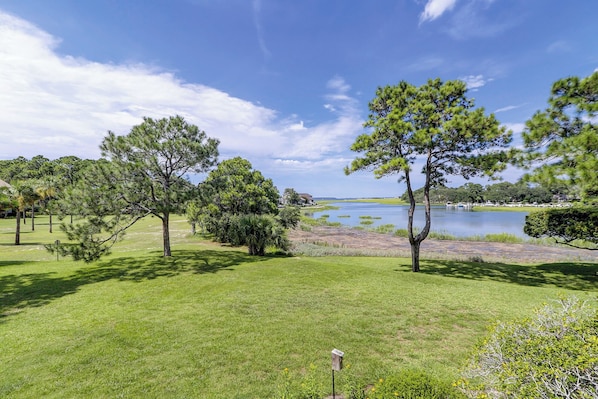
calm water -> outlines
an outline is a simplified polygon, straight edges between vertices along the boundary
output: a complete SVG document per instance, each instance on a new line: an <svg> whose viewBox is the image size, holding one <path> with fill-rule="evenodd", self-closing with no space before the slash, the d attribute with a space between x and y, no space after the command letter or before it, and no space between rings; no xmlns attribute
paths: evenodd
<svg viewBox="0 0 598 399"><path fill-rule="evenodd" d="M498 212L478 210L474 212L466 209L447 208L443 206L432 206L432 213L431 231L450 234L459 237L492 234L507 233L520 237L529 238L522 232L527 212ZM351 226L363 226L360 222L365 221L359 216L370 216L376 219L368 219L374 223L363 227L373 228L386 224L393 224L395 229L406 229L408 218L408 205L388 205L372 203L346 202L331 203L340 209L314 212L313 217L318 218L324 214L329 215L328 222L339 222L344 225ZM423 206L416 209L414 224L421 228L425 225L424 212Z"/></svg>

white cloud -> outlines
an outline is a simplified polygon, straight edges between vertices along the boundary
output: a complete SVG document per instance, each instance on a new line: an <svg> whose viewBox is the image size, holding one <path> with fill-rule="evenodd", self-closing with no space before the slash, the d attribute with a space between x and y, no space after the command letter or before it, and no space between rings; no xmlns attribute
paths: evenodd
<svg viewBox="0 0 598 399"><path fill-rule="evenodd" d="M424 10L420 16L420 21L422 22L435 20L447 11L450 11L455 5L457 0L428 0L425 6Z"/></svg>
<svg viewBox="0 0 598 399"><path fill-rule="evenodd" d="M559 40L552 43L548 46L547 51L549 53L563 53L570 52L571 50L571 46L567 41L561 40Z"/></svg>
<svg viewBox="0 0 598 399"><path fill-rule="evenodd" d="M500 108L495 110L494 113L498 113L505 112L520 108L521 107L526 104L521 104L519 105L511 105L503 107Z"/></svg>
<svg viewBox="0 0 598 399"><path fill-rule="evenodd" d="M353 139L361 130L362 121L357 108L357 101L349 95L350 86L341 76L335 76L327 82L326 87L331 91L324 96L327 103L323 106L336 116L334 120L309 127L304 126L300 135L293 135L293 145L281 153L284 158L313 160L339 153L348 149ZM288 129L282 133L287 133Z"/></svg>
<svg viewBox="0 0 598 399"><path fill-rule="evenodd" d="M346 150L361 127L361 119L354 99L349 96L350 86L340 77L336 76L327 83L329 92L325 99L330 106L330 120L317 124L304 123L297 115L286 117L273 110L204 85L183 82L173 74L142 64L103 64L80 58L59 55L54 51L61 41L29 23L0 11L0 115L0 159L10 159L20 155L28 157L39 154L54 158L65 155L74 155L86 158L98 158L99 145L109 129L120 135L128 133L132 126L141 122L143 116L160 117L179 114L206 131L207 135L221 139L220 151L223 157L230 154L265 159L285 158L316 161L337 156L336 152Z"/></svg>
<svg viewBox="0 0 598 399"><path fill-rule="evenodd" d="M253 11L254 25L256 29L257 33L258 42L261 50L265 58L270 58L271 54L267 46L265 41L263 28L261 22L260 16L262 4L261 0L253 0L252 5Z"/></svg>
<svg viewBox="0 0 598 399"><path fill-rule="evenodd" d="M483 75L467 75L469 76L460 77L459 79L464 82L466 83L468 89L475 91L479 88L484 86L489 82L493 80L494 79L485 79Z"/></svg>
<svg viewBox="0 0 598 399"><path fill-rule="evenodd" d="M510 105L511 106L506 106L495 110L494 113L506 112L517 108L520 106L516 106Z"/></svg>

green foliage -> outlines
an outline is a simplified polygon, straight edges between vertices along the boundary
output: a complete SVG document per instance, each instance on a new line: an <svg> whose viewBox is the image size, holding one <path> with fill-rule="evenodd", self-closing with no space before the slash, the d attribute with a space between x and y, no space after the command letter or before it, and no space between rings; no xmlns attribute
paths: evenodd
<svg viewBox="0 0 598 399"><path fill-rule="evenodd" d="M253 255L264 256L267 247L272 246L285 251L289 249L290 245L285 233L285 229L281 223L274 217L270 215L242 214L244 215L231 215L229 220L230 224L228 228L229 242L233 245L246 245L248 248L248 254Z"/></svg>
<svg viewBox="0 0 598 399"><path fill-rule="evenodd" d="M385 224L377 226L373 229L373 230L378 233L385 234L389 234L394 232L395 228L396 227L392 224Z"/></svg>
<svg viewBox="0 0 598 399"><path fill-rule="evenodd" d="M519 243L523 242L523 239L512 234L504 233L498 233L496 234L486 234L484 237L484 241L490 242L513 243Z"/></svg>
<svg viewBox="0 0 598 399"><path fill-rule="evenodd" d="M534 185L522 181L515 183L504 182L488 185L484 187L479 184L468 183L456 188L443 186L439 186L430 188L430 202L443 204L447 202L482 203L488 201L496 203L524 202L527 203L548 203L552 202L553 194L565 194L568 192L561 187L556 187L551 191L541 186ZM424 189L422 188L414 191L414 197L416 202L421 203L424 201ZM406 191L401 198L408 202L408 192Z"/></svg>
<svg viewBox="0 0 598 399"><path fill-rule="evenodd" d="M278 217L282 226L285 228L296 228L301 220L301 213L299 207L295 206L285 206L279 210Z"/></svg>
<svg viewBox="0 0 598 399"><path fill-rule="evenodd" d="M298 206L303 205L304 201L298 193L292 188L286 188L284 191L282 199L284 204L286 205L293 206Z"/></svg>
<svg viewBox="0 0 598 399"><path fill-rule="evenodd" d="M521 165L536 168L526 177L531 181L539 182L548 187L557 184L563 184L575 190L583 201L588 202L596 201L598 197L598 126L595 119L598 114L598 71L585 78L570 77L556 81L553 85L548 102L549 106L546 110L536 112L531 119L527 121L523 136L526 152L518 159ZM536 167L539 162L542 166Z"/></svg>
<svg viewBox="0 0 598 399"><path fill-rule="evenodd" d="M192 208L196 213L191 215L191 222L200 221L207 232L213 235L218 241L235 245L247 245L250 255L264 255L266 247L271 245L283 250L288 250L289 244L284 229L294 227L299 223L300 213L297 207L286 207L279 211L278 206L279 194L271 179L266 179L258 170L253 170L250 161L237 157L221 162L208 176L199 188L199 195L195 200L197 205Z"/></svg>
<svg viewBox="0 0 598 399"><path fill-rule="evenodd" d="M250 162L240 157L236 157L220 163L217 168L211 171L206 179L200 186L200 202L205 212L211 217L217 218L226 213L235 215L242 214L277 214L278 208L279 193L272 180L264 177L261 172L253 169Z"/></svg>
<svg viewBox="0 0 598 399"><path fill-rule="evenodd" d="M169 225L170 214L183 213L196 188L186 179L189 172L206 172L216 163L218 140L207 137L205 133L179 116L156 120L146 117L142 124L134 126L128 135L118 136L109 131L101 145L102 155L107 158L94 163L91 168L86 169L84 178L67 190L62 201L62 212L84 216L86 226L64 227L70 240L77 241L78 245L62 247L66 251L72 250L72 256L89 261L94 260L107 253L103 246L110 246L121 238L124 231L145 216L152 215L162 220L163 256L171 256Z"/></svg>
<svg viewBox="0 0 598 399"><path fill-rule="evenodd" d="M277 387L276 399L321 399L325 394L326 390L319 375L319 371L317 365L311 364L304 374L298 377L292 375L287 367L285 368L281 374Z"/></svg>
<svg viewBox="0 0 598 399"><path fill-rule="evenodd" d="M507 322L497 323L491 327L489 334L478 346L465 372L465 378L459 381L461 388L472 398L486 397L497 398L573 398L586 399L598 397L598 314L594 305L572 297L559 300L558 306L547 305L537 311L533 317Z"/></svg>
<svg viewBox="0 0 598 399"><path fill-rule="evenodd" d="M438 78L418 87L402 81L397 85L378 88L376 96L369 104L370 114L363 127L371 128L373 132L360 135L352 145L350 150L363 154L344 169L347 174L363 170L372 170L376 178L398 174L398 181L406 181L410 207L407 229L411 246L413 271L419 271L419 247L430 231L431 219L429 189L446 184L448 175L460 175L466 179L481 175L492 176L506 167L507 153L500 149L508 146L511 141L511 133L501 126L492 114L487 116L483 108L474 109L474 101L466 97L466 84L460 81L443 82ZM415 202L411 180L411 172L416 161L424 163L421 173L425 175L424 196L426 223L423 229L416 235L413 229L413 217Z"/></svg>
<svg viewBox="0 0 598 399"><path fill-rule="evenodd" d="M590 248L597 248L598 242L598 208L594 207L580 206L570 208L554 209L548 209L532 212L526 216L524 228L524 232L528 235L535 238L548 237L554 238L557 242L576 247L580 247L574 243L577 239L594 245Z"/></svg>
<svg viewBox="0 0 598 399"><path fill-rule="evenodd" d="M367 396L370 399L452 399L463 398L463 396L450 382L437 379L422 371L414 370L402 370L400 373L384 378L379 379L377 383L372 387Z"/></svg>
<svg viewBox="0 0 598 399"><path fill-rule="evenodd" d="M448 233L444 231L442 232L431 231L429 236L431 237L429 238L440 240L455 240L456 238L455 236Z"/></svg>

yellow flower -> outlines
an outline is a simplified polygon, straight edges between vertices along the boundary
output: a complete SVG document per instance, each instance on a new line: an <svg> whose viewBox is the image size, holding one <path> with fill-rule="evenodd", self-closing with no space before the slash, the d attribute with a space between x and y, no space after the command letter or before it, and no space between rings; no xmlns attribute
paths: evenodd
<svg viewBox="0 0 598 399"><path fill-rule="evenodd" d="M379 383L383 383L384 380L381 378L379 379Z"/></svg>

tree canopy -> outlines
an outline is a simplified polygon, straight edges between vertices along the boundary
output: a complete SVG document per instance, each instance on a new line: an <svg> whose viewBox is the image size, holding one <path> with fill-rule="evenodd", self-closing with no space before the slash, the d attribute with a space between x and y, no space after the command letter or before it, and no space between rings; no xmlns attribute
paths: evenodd
<svg viewBox="0 0 598 399"><path fill-rule="evenodd" d="M594 73L586 78L570 77L556 81L553 85L548 101L549 107L544 110L536 112L531 119L527 121L523 135L525 150L523 156L519 158L520 164L533 169L527 178L548 187L555 184L564 184L574 189L583 202L596 202L598 194L598 72Z"/></svg>
<svg viewBox="0 0 598 399"><path fill-rule="evenodd" d="M292 227L298 223L299 211L287 209L279 213L279 193L272 180L264 177L261 172L253 169L250 162L240 157L236 157L220 163L199 186L200 194L195 205L190 205L188 215L191 223L199 223L220 242L225 242L235 245L247 245L249 253L253 255L264 255L266 246L273 245L282 249L287 249L288 243L285 233L285 228Z"/></svg>
<svg viewBox="0 0 598 399"><path fill-rule="evenodd" d="M419 250L421 242L428 236L431 223L429 190L433 187L445 184L449 175L460 175L467 179L480 175L492 176L505 168L508 155L502 148L507 147L511 141L511 133L501 126L492 114L486 116L484 108L474 109L474 101L466 97L466 84L460 81L443 82L439 78L417 87L402 80L397 86L379 87L376 96L369 104L370 114L364 126L372 131L359 135L350 149L361 154L344 170L347 174L361 170L372 170L377 178L398 174L398 180L406 182L410 202L408 230L412 253L412 271L419 271ZM425 225L416 235L413 224L415 205L411 176L414 167L420 165L425 176L424 191Z"/></svg>
<svg viewBox="0 0 598 399"><path fill-rule="evenodd" d="M70 209L76 209L76 213L86 217L86 222L73 225L62 225L69 238L78 244L63 249L76 258L91 261L106 253L112 243L116 242L129 227L142 217L153 215L161 220L163 233L163 256L171 256L169 229L169 216L173 213L184 213L186 204L196 192L196 188L188 180L187 175L192 172L199 173L207 171L216 164L218 153L218 139L209 138L197 126L187 123L180 115L157 120L145 117L142 124L133 127L129 134L120 137L110 131L101 144L102 154L106 160L96 163L86 174L83 182L75 186L66 197Z"/></svg>
<svg viewBox="0 0 598 399"><path fill-rule="evenodd" d="M533 170L524 178L528 180L538 182L547 187L558 185L567 187L581 200L581 206L565 209L554 209L537 212L528 215L524 228L525 233L534 237L550 237L563 244L577 246L578 240L586 241L595 248L598 238L598 221L595 207L598 201L598 71L585 78L570 77L559 80L553 84L548 102L550 106L543 111L537 111L527 123L523 135L525 150L518 159L519 164Z"/></svg>

